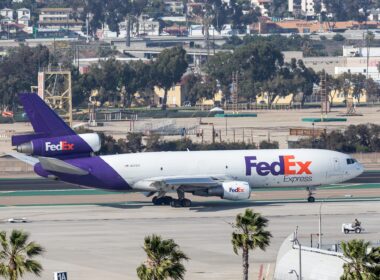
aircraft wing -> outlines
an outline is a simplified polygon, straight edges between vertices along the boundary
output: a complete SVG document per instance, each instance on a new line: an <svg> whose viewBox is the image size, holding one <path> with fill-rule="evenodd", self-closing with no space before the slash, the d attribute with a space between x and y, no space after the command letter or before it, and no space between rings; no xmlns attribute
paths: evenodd
<svg viewBox="0 0 380 280"><path fill-rule="evenodd" d="M141 180L135 183L133 186L138 189L140 188L152 191L168 191L175 190L180 187L185 191L194 191L198 190L217 186L221 185L225 181L230 181L234 179L230 176L222 175L214 175L206 176L208 175L191 176L187 175L185 176L177 176L157 177Z"/></svg>

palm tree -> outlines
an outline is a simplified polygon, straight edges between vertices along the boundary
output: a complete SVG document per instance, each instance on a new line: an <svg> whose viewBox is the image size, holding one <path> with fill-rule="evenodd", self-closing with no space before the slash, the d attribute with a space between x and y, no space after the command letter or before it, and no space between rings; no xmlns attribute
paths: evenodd
<svg viewBox="0 0 380 280"><path fill-rule="evenodd" d="M376 253L378 253L375 249L369 250L369 243L362 240L353 239L353 240L346 242L342 242L341 245L345 259L346 263L344 263L343 268L344 272L340 279L343 280L374 280L379 278L374 274L374 259L376 259Z"/></svg>
<svg viewBox="0 0 380 280"><path fill-rule="evenodd" d="M272 236L270 232L265 230L269 221L258 213L254 213L251 209L246 209L243 215L239 213L236 217L236 221L232 225L235 230L232 234L232 239L233 251L238 255L238 249L242 249L243 275L243 280L248 280L249 258L249 250L253 250L259 248L264 251L270 243L270 239Z"/></svg>
<svg viewBox="0 0 380 280"><path fill-rule="evenodd" d="M183 280L186 270L182 262L184 260L189 260L189 258L182 252L177 244L171 239L163 240L159 235L145 236L144 242L144 246L143 248L147 255L147 260L137 268L137 274L140 280L163 280L168 279L179 280Z"/></svg>
<svg viewBox="0 0 380 280"><path fill-rule="evenodd" d="M6 231L0 231L0 241L1 245L0 256L0 276L10 280L16 280L23 276L26 273L32 273L39 277L43 269L42 265L33 258L39 256L45 251L43 247L33 241L29 242L29 234L23 231L14 229L8 238Z"/></svg>

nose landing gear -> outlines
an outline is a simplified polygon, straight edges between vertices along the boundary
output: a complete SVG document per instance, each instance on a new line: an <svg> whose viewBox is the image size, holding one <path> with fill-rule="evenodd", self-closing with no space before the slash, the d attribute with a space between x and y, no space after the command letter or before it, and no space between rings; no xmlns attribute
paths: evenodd
<svg viewBox="0 0 380 280"><path fill-rule="evenodd" d="M308 196L307 200L310 204L311 203L315 202L315 197L313 196L315 188L311 187L307 187L306 189L308 192Z"/></svg>

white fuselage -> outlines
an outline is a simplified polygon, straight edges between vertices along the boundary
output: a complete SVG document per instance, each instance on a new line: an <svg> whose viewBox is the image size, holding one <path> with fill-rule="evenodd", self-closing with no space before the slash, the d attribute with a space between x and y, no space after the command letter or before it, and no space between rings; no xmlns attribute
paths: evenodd
<svg viewBox="0 0 380 280"><path fill-rule="evenodd" d="M301 187L316 186L343 182L359 175L364 171L362 165L345 154L333 151L312 149L278 149L274 150L246 150L212 151L165 152L140 153L105 156L100 157L108 164L133 188L135 183L148 178L178 176L227 176L236 180L248 182L251 188L260 187Z"/></svg>

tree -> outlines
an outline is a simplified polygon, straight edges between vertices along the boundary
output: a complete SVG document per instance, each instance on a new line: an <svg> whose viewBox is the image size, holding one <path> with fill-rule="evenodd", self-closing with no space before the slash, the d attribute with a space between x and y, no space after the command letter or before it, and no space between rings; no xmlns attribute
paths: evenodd
<svg viewBox="0 0 380 280"><path fill-rule="evenodd" d="M52 58L48 48L40 45L36 47L32 48L31 47L22 45L22 46L10 50L8 55L3 58L0 62L0 103L7 105L12 105L15 101L15 95L20 92L26 91L30 91L30 87L37 84L37 78L39 69L47 66Z"/></svg>
<svg viewBox="0 0 380 280"><path fill-rule="evenodd" d="M167 103L167 98L168 90L174 85L180 81L182 76L185 72L188 66L186 58L186 51L181 47L176 47L164 50L158 55L157 59L154 64L154 70L155 84L159 87L164 89L164 96L162 105L162 109L166 111Z"/></svg>
<svg viewBox="0 0 380 280"><path fill-rule="evenodd" d="M29 242L29 234L20 230L13 230L8 238L6 231L0 232L0 241L1 245L0 258L0 276L10 280L16 280L21 278L26 273L32 273L39 277L43 269L41 264L33 258L40 256L44 252L44 248L40 245L33 241Z"/></svg>
<svg viewBox="0 0 380 280"><path fill-rule="evenodd" d="M213 98L216 91L216 81L208 76L203 76L195 74L191 74L183 77L183 86L185 98L186 101L190 101L192 105L195 105L197 101L201 100L202 98L209 99Z"/></svg>
<svg viewBox="0 0 380 280"><path fill-rule="evenodd" d="M89 81L91 86L96 86L97 89L99 89L100 97L101 102L108 102L112 104L115 104L121 96L121 92L123 84L123 65L118 61L114 58L111 58L90 67L89 75L93 76L86 81ZM95 81L95 83L91 82Z"/></svg>
<svg viewBox="0 0 380 280"><path fill-rule="evenodd" d="M153 235L151 236L145 237L143 249L147 255L147 260L137 268L137 274L140 280L163 280L167 279L180 280L184 279L184 277L186 270L182 262L189 259L180 249L178 245L171 239L163 240L159 235Z"/></svg>
<svg viewBox="0 0 380 280"><path fill-rule="evenodd" d="M344 272L340 279L343 280L372 280L379 279L374 273L374 264L373 262L376 258L377 250L375 251L372 249L370 253L368 253L369 242L362 240L353 239L353 240L346 242L341 243L343 254L346 259L343 268Z"/></svg>
<svg viewBox="0 0 380 280"><path fill-rule="evenodd" d="M144 63L144 62L140 60L138 61L134 61L128 64L124 64L123 71L122 82L124 86L126 93L126 106L129 107L132 103L135 93L139 92L140 97L144 97L144 93L147 88L152 88L154 84L153 77L153 68L152 64L148 63Z"/></svg>
<svg viewBox="0 0 380 280"><path fill-rule="evenodd" d="M241 249L242 251L243 277L244 280L248 280L249 258L249 250L253 250L259 248L264 251L270 243L270 239L272 236L270 232L265 230L269 221L258 213L254 213L251 209L246 209L244 214L238 214L236 217L235 223L232 224L234 231L232 234L232 240L233 250L235 254L238 254L238 250Z"/></svg>

